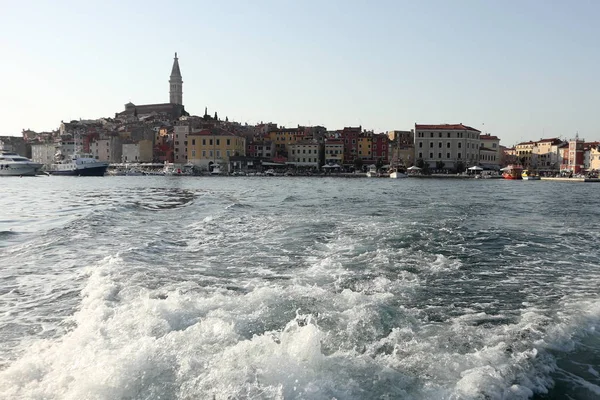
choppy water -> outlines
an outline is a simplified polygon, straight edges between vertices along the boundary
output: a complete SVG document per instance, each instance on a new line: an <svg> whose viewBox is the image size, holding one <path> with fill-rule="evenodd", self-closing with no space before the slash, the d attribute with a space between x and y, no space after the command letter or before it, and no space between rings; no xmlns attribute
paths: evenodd
<svg viewBox="0 0 600 400"><path fill-rule="evenodd" d="M541 182L299 178L43 177L0 181L0 399L596 399L600 398L600 195L600 185Z"/></svg>

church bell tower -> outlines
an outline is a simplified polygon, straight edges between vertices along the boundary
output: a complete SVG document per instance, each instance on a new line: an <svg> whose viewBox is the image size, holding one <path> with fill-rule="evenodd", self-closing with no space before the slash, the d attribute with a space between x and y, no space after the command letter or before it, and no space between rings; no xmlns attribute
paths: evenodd
<svg viewBox="0 0 600 400"><path fill-rule="evenodd" d="M182 105L182 86L183 82L178 61L177 52L175 55L171 73L169 81L170 87L170 103L175 104Z"/></svg>

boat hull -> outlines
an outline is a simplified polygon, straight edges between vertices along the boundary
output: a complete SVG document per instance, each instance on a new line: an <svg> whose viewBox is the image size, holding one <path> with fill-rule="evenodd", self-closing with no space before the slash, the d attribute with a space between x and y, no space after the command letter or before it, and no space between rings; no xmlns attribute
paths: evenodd
<svg viewBox="0 0 600 400"><path fill-rule="evenodd" d="M71 176L104 176L108 167L104 165L103 166L99 166L84 168L75 169L55 170L51 170L47 171L52 175Z"/></svg>
<svg viewBox="0 0 600 400"><path fill-rule="evenodd" d="M41 164L11 164L9 168L0 169L0 176L35 176L42 166Z"/></svg>
<svg viewBox="0 0 600 400"><path fill-rule="evenodd" d="M407 178L409 176L405 174L400 172L393 172L391 173L390 173L389 177L393 179Z"/></svg>

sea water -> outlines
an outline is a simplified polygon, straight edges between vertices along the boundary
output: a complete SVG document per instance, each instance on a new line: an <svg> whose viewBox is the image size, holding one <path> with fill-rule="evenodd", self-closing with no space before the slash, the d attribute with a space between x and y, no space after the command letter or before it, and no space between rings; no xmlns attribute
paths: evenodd
<svg viewBox="0 0 600 400"><path fill-rule="evenodd" d="M600 185L537 181L265 177L36 177L1 179L0 208L0 399L547 399L600 399Z"/></svg>

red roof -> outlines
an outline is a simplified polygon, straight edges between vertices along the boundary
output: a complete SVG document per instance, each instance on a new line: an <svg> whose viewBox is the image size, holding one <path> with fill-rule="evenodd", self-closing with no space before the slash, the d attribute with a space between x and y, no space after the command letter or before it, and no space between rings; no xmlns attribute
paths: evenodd
<svg viewBox="0 0 600 400"><path fill-rule="evenodd" d="M467 130L471 131L480 132L480 131L474 128L465 125L461 123L462 124L450 124L428 125L421 125L415 124L415 130Z"/></svg>

